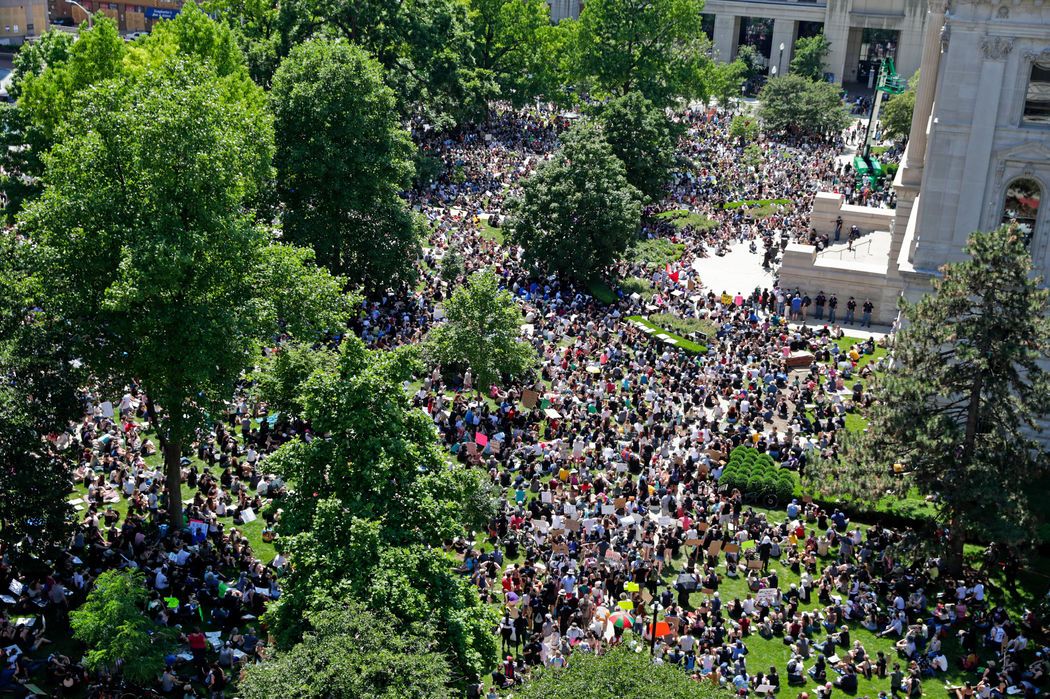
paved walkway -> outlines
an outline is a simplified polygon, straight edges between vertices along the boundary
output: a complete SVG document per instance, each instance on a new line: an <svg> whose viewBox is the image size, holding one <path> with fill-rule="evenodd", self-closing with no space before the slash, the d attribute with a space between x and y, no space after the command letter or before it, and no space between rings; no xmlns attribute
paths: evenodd
<svg viewBox="0 0 1050 699"><path fill-rule="evenodd" d="M722 257L713 254L709 257L694 260L693 266L699 274L705 292L710 290L718 294L723 293L749 295L757 287L761 289L771 289L775 278L774 273L762 269L763 248L758 246L759 253L749 253L749 242L731 244L729 253Z"/></svg>

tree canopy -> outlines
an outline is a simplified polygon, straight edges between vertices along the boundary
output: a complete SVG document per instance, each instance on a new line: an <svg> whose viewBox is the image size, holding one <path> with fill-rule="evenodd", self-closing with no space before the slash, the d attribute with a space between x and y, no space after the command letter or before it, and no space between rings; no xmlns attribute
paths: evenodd
<svg viewBox="0 0 1050 699"><path fill-rule="evenodd" d="M484 393L504 376L521 377L534 369L537 359L533 348L521 338L522 314L510 291L499 289L499 281L490 268L472 274L468 284L456 286L444 306L446 321L434 327L426 337L426 348L432 362L446 366L465 366L471 370L477 390Z"/></svg>
<svg viewBox="0 0 1050 699"><path fill-rule="evenodd" d="M707 93L704 77L709 61L709 43L701 26L704 0L587 0L578 21L572 28L575 32L571 58L573 75L597 96L622 96L636 90L659 107L669 106L677 99L706 99Z"/></svg>
<svg viewBox="0 0 1050 699"><path fill-rule="evenodd" d="M1050 292L1040 287L1024 237L1014 228L1005 226L993 232L972 234L966 249L970 259L942 267L942 277L933 280L934 292L915 304L903 304L908 323L894 343L895 367L878 380L868 429L845 444L842 461L825 463L811 474L816 489L866 502L876 502L895 482L892 465L900 462L908 480L923 494L933 495L939 521L949 532L952 569L960 569L964 542L972 535L1011 545L1030 541L1034 524L1047 513L1042 498L1049 475L1045 453L1037 441L1038 421L1050 411L1049 376L1040 364L1050 356Z"/></svg>
<svg viewBox="0 0 1050 699"><path fill-rule="evenodd" d="M822 81L824 74L824 59L830 52L830 44L822 32L814 36L798 38L795 44L794 53L790 63L790 68L792 72L814 81Z"/></svg>
<svg viewBox="0 0 1050 699"><path fill-rule="evenodd" d="M639 92L633 92L609 101L598 110L598 120L601 124L602 134L616 156L624 165L628 182L648 198L655 199L659 197L665 184L669 181L676 161L676 151L679 132L664 110L657 108Z"/></svg>
<svg viewBox="0 0 1050 699"><path fill-rule="evenodd" d="M607 699L611 697L658 699L695 699L721 697L726 691L707 682L699 682L673 664L654 664L648 653L637 653L628 643L614 648L603 654L575 653L565 668L545 667L538 669L536 676L523 686L520 696L524 699Z"/></svg>
<svg viewBox="0 0 1050 699"><path fill-rule="evenodd" d="M791 73L768 80L760 95L759 115L766 129L775 131L790 130L811 134L835 133L845 128L849 122L848 110L843 104L836 85L825 82L816 82L797 74Z"/></svg>
<svg viewBox="0 0 1050 699"><path fill-rule="evenodd" d="M145 609L149 596L141 570L105 570L97 578L84 604L70 614L70 622L76 639L86 644L89 649L84 656L84 665L91 670L103 668L115 669L119 661L121 675L133 684L143 686L150 684L165 665L165 657L176 648L174 632L155 623Z"/></svg>
<svg viewBox="0 0 1050 699"><path fill-rule="evenodd" d="M446 655L455 679L475 676L495 660L496 647L491 632L491 610L482 605L470 581L453 570L454 560L440 545L487 521L492 503L478 496L485 474L475 470L449 467L432 423L424 412L412 409L402 385L419 365L408 351L370 351L352 334L342 342L336 369L315 371L303 391L306 415L319 434L329 434L331 438L289 442L270 457L270 465L296 487L282 502L278 544L293 565L279 600L268 608L267 620L280 648L291 649L310 629L310 613L320 611L333 601L356 601L371 610L389 610L402 632L425 620L434 623L434 644Z"/></svg>
<svg viewBox="0 0 1050 699"><path fill-rule="evenodd" d="M106 384L119 387L140 379L149 394L150 420L158 430L167 465L172 523L181 526L179 461L182 447L231 391L260 337L276 330L278 320L291 321L290 331L310 332L307 316L320 330L338 322L343 305L338 281L317 272L308 251L270 243L243 206L269 176L273 125L257 87L220 80L209 63L194 64L175 59L152 72L107 82L75 102L67 135L50 150L43 195L23 212L23 230L42 247L34 273L40 282L39 303L44 310L67 320L71 342L90 369Z"/></svg>
<svg viewBox="0 0 1050 699"><path fill-rule="evenodd" d="M563 135L561 150L523 183L521 198L512 204L512 216L508 223L511 243L522 246L527 260L536 265L584 279L615 261L638 235L641 217L640 192L628 183L624 164L615 156L595 125L581 122Z"/></svg>
<svg viewBox="0 0 1050 699"><path fill-rule="evenodd" d="M449 696L450 672L445 658L432 650L433 629L423 625L405 630L391 614L382 608L370 611L355 603L345 604L335 602L310 615L310 631L290 650L278 652L264 663L249 665L245 679L238 686L239 694L247 699L268 699L276 696L298 699L325 697L332 699L442 699Z"/></svg>
<svg viewBox="0 0 1050 699"><path fill-rule="evenodd" d="M905 92L890 97L881 107L879 119L885 130L886 135L892 138L907 138L910 132L916 96L916 91L919 78L918 70L909 81L909 87Z"/></svg>
<svg viewBox="0 0 1050 699"><path fill-rule="evenodd" d="M314 248L318 261L334 272L347 274L352 281L385 287L400 279L410 281L420 244L418 228L399 195L412 182L414 150L409 135L396 120L394 92L383 83L382 67L359 47L343 40L333 41L313 38L295 47L282 62L274 78L270 100L275 116L277 193L284 205L283 230L287 240Z"/></svg>

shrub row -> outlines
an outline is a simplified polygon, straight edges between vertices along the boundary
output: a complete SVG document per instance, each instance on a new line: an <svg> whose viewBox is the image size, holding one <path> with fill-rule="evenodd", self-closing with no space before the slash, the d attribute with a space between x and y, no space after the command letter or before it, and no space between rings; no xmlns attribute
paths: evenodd
<svg viewBox="0 0 1050 699"><path fill-rule="evenodd" d="M793 472L779 467L768 454L761 454L753 447L741 445L733 449L728 462L719 479L719 484L746 493L753 493L761 497L773 496L782 503L790 499L794 491L796 482Z"/></svg>

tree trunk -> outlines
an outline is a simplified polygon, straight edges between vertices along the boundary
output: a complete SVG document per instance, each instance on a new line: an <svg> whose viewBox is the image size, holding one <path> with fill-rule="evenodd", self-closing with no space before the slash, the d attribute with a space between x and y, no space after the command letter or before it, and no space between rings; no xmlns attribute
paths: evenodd
<svg viewBox="0 0 1050 699"><path fill-rule="evenodd" d="M168 493L168 506L169 522L171 529L176 531L181 529L183 524L181 486L181 443L168 441L163 447L164 460Z"/></svg>
<svg viewBox="0 0 1050 699"><path fill-rule="evenodd" d="M964 553L965 535L964 530L959 520L958 511L954 510L949 524L950 530L949 553L947 563L947 573L956 576L957 578L961 575L964 561Z"/></svg>

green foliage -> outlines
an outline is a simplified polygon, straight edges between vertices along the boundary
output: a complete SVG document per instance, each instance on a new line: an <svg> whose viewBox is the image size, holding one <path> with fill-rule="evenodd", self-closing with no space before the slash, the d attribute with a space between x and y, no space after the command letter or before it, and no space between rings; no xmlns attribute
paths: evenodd
<svg viewBox="0 0 1050 699"><path fill-rule="evenodd" d="M701 28L703 0L587 0L577 24L571 60L573 73L599 97L639 92L659 107L669 106L677 99L699 99L705 102L708 94L704 80L707 71L709 42Z"/></svg>
<svg viewBox="0 0 1050 699"><path fill-rule="evenodd" d="M646 279L638 277L631 277L620 282L620 289L624 295L629 296L636 293L646 299L652 298L653 292L651 283Z"/></svg>
<svg viewBox="0 0 1050 699"><path fill-rule="evenodd" d="M105 385L118 390L134 378L148 386L152 422L160 434L169 469L172 523L181 527L178 462L182 446L231 393L249 358L256 355L256 338L272 335L286 319L302 329L307 312L319 314L310 319L318 329L338 329L345 306L339 281L317 271L308 252L270 243L242 208L269 176L273 129L260 90L247 81L234 85L218 78L210 63L194 65L177 59L155 71L104 83L81 99L67 119L69 135L53 147L48 159L44 194L23 213L22 227L41 247L33 272L41 287L40 304L47 313L66 319L70 345Z"/></svg>
<svg viewBox="0 0 1050 699"><path fill-rule="evenodd" d="M837 86L826 82L815 82L797 74L788 74L770 79L766 84L760 96L761 102L759 114L764 126L770 131L795 131L811 134L825 134L839 132L849 124L849 118L846 107L842 104Z"/></svg>
<svg viewBox="0 0 1050 699"><path fill-rule="evenodd" d="M600 108L598 114L603 136L615 155L625 165L627 181L649 199L659 199L665 185L669 180L676 161L676 149L679 131L663 109L658 109L639 92L631 92L626 95L612 99Z"/></svg>
<svg viewBox="0 0 1050 699"><path fill-rule="evenodd" d="M249 665L245 679L238 686L239 694L247 699L268 699L276 696L298 699L326 696L331 699L441 699L448 697L449 667L442 655L431 651L429 645L434 633L433 629L425 626L403 628L387 609L369 611L355 603L347 605L332 603L309 617L311 629L301 641L289 650L277 653L265 663Z"/></svg>
<svg viewBox="0 0 1050 699"><path fill-rule="evenodd" d="M750 143L745 148L740 160L758 173L764 160L761 149L756 143Z"/></svg>
<svg viewBox="0 0 1050 699"><path fill-rule="evenodd" d="M790 63L790 68L792 72L813 81L822 81L824 74L824 59L830 52L830 44L822 32L812 37L801 37L796 40L793 58Z"/></svg>
<svg viewBox="0 0 1050 699"><path fill-rule="evenodd" d="M477 390L486 394L490 386L509 376L522 377L534 369L537 359L532 346L520 338L522 315L510 291L499 288L499 280L490 269L484 269L471 276L468 284L457 286L443 306L447 321L432 328L425 341L426 353L431 362L438 365L469 368L472 372Z"/></svg>
<svg viewBox="0 0 1050 699"><path fill-rule="evenodd" d="M958 570L966 537L978 533L986 539L1011 545L1031 541L1030 533L1046 515L1041 487L1017 488L1017 483L1037 484L1047 477L1046 455L1036 440L1036 422L1050 411L1047 374L1040 364L1050 353L1049 293L1033 275L1033 266L1026 243L1018 232L1005 226L992 233L973 233L966 249L971 259L943 266L941 277L934 280L934 292L915 305L903 305L908 322L892 349L899 366L881 376L874 386L876 402L868 412L870 430L847 437L843 461L819 464L811 473L831 495L841 494L861 502L877 502L893 482L892 464L900 462L921 495L935 495L939 523L950 528L952 567Z"/></svg>
<svg viewBox="0 0 1050 699"><path fill-rule="evenodd" d="M755 494L763 498L773 497L782 504L792 497L796 486L796 479L793 472L779 467L768 454L761 454L753 447L742 445L733 449L728 462L719 479L719 485Z"/></svg>
<svg viewBox="0 0 1050 699"><path fill-rule="evenodd" d="M491 94L494 88L490 73L475 70L472 31L467 3L462 0L406 0L402 3L383 0L290 0L279 4L278 24L283 32L283 52L316 34L338 37L363 49L381 64L388 84L396 93L398 112L405 118L422 116L435 126L448 126L482 109L484 97Z"/></svg>
<svg viewBox="0 0 1050 699"><path fill-rule="evenodd" d="M457 245L451 245L442 257L440 265L439 274L444 281L451 285L464 273L465 269L463 256Z"/></svg>
<svg viewBox="0 0 1050 699"><path fill-rule="evenodd" d="M881 107L879 119L884 129L885 135L891 138L907 138L910 132L913 112L915 104L916 92L919 76L919 70L909 81L909 86L907 90L899 95L889 96Z"/></svg>
<svg viewBox="0 0 1050 699"><path fill-rule="evenodd" d="M414 173L414 185L422 187L436 181L444 171L444 163L440 158L417 151L413 161Z"/></svg>
<svg viewBox="0 0 1050 699"><path fill-rule="evenodd" d="M41 75L50 66L60 66L68 62L75 39L74 35L67 32L51 29L36 40L21 47L14 57L11 81L7 91L12 100L19 100L23 82L29 78Z"/></svg>
<svg viewBox="0 0 1050 699"><path fill-rule="evenodd" d="M270 101L276 118L277 146L275 159L279 197L285 204L284 233L290 241L314 247L320 264L371 286L385 288L398 278L410 283L420 245L417 227L398 194L410 185L414 152L408 132L396 121L394 92L384 85L381 66L358 47L345 42L311 39L295 47L276 72Z"/></svg>
<svg viewBox="0 0 1050 699"><path fill-rule="evenodd" d="M636 652L631 643L625 643L602 655L583 653L574 654L566 668L540 667L532 679L523 686L519 696L523 699L608 699L612 697L659 699L713 699L726 696L725 690L707 683L700 683L671 663L655 665L647 652Z"/></svg>
<svg viewBox="0 0 1050 699"><path fill-rule="evenodd" d="M266 403L271 412L283 412L298 415L304 414L304 406L302 396L306 381L315 370L334 370L337 355L333 351L323 347L312 346L304 342L293 340L281 345L275 353L268 353L251 376L254 380L254 395L261 401Z"/></svg>
<svg viewBox="0 0 1050 699"><path fill-rule="evenodd" d="M625 252L640 228L641 210L638 191L628 183L624 166L595 127L588 123L579 123L563 136L561 150L524 181L521 199L511 203L513 213L508 225L511 243L524 247L526 262L585 279L612 263Z"/></svg>
<svg viewBox="0 0 1050 699"><path fill-rule="evenodd" d="M684 252L685 244L675 243L663 238L654 238L636 242L629 250L626 256L632 264L639 264L649 268L658 268L662 269L669 263L679 260Z"/></svg>
<svg viewBox="0 0 1050 699"><path fill-rule="evenodd" d="M491 98L507 99L518 108L530 103L536 96L555 93L558 85L557 63L550 60L551 55L558 55L552 50L559 28L551 25L550 8L546 0L470 0L470 22L473 32L475 63L478 75L492 81L494 88Z"/></svg>
<svg viewBox="0 0 1050 699"><path fill-rule="evenodd" d="M731 137L736 138L739 142L743 143L752 141L758 138L760 129L757 119L748 115L738 114L732 118L729 132Z"/></svg>
<svg viewBox="0 0 1050 699"><path fill-rule="evenodd" d="M721 224L717 221L709 218L701 214L694 214L686 210L675 210L663 212L657 215L657 218L667 220L680 232L689 228L702 232L708 232L718 228Z"/></svg>
<svg viewBox="0 0 1050 699"><path fill-rule="evenodd" d="M732 103L732 99L741 97L741 84L750 69L744 61L737 59L730 63L722 63L712 62L708 67L705 79L710 94L715 97L723 108L728 108Z"/></svg>
<svg viewBox="0 0 1050 699"><path fill-rule="evenodd" d="M751 45L743 45L738 48L737 56L733 63L739 62L743 66L742 75L743 79L749 81L753 81L763 74L764 70L762 63L762 58L757 48Z"/></svg>
<svg viewBox="0 0 1050 699"><path fill-rule="evenodd" d="M149 597L142 572L137 570L109 570L100 574L83 605L69 614L75 638L89 647L83 658L84 666L93 671L105 667L112 671L121 660L121 675L134 685L149 686L165 666L164 657L176 648L173 631L153 623L145 607Z"/></svg>
<svg viewBox="0 0 1050 699"><path fill-rule="evenodd" d="M282 502L278 547L288 555L294 569L284 581L282 598L271 606L266 617L280 648L291 649L309 628L308 612L323 610L334 600L356 600L371 610L387 609L397 619L401 633L424 621L434 623L434 642L443 650L457 678L483 671L495 658L491 612L481 604L469 580L453 571L454 558L442 551L441 544L481 524L494 514L494 499L478 496L487 475L474 469L449 468L429 416L412 408L401 384L419 367L410 351L371 352L352 334L342 344L336 370L320 369L307 382L303 397L307 415L318 432L330 434L330 439L287 443L269 459L274 470L285 474L295 490Z"/></svg>
<svg viewBox="0 0 1050 699"><path fill-rule="evenodd" d="M617 295L607 283L599 279L590 279L587 284L589 293L596 299L603 303L610 304L615 303L618 299Z"/></svg>

